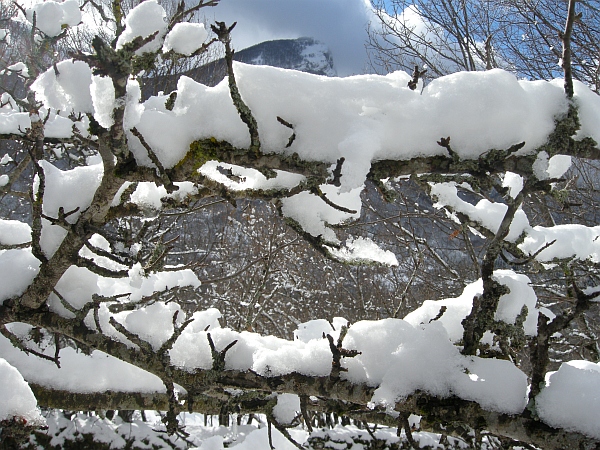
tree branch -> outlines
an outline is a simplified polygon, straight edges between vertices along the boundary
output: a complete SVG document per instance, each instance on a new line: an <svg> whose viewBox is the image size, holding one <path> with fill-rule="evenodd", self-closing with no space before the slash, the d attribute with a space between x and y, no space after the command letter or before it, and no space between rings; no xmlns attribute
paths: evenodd
<svg viewBox="0 0 600 450"><path fill-rule="evenodd" d="M573 98L574 93L571 60L572 53L571 52L571 39L574 23L581 18L581 13L576 14L575 7L577 0L569 0L567 18L564 31L559 36L561 39L563 44L562 63L565 79L564 84L565 94L569 99Z"/></svg>
<svg viewBox="0 0 600 450"><path fill-rule="evenodd" d="M231 47L231 38L230 33L237 23L236 21L228 28L224 22L216 22L216 24L211 26L213 31L225 47L225 61L226 59L229 86L232 100L243 122L247 125L250 135L251 142L250 151L255 157L260 154L261 146L259 136L257 123L250 109L243 100L237 86L233 69L233 56L234 52Z"/></svg>

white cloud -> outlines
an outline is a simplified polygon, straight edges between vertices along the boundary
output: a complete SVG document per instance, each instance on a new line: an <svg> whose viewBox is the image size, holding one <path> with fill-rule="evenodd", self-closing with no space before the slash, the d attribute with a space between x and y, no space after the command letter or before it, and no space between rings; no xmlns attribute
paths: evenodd
<svg viewBox="0 0 600 450"><path fill-rule="evenodd" d="M366 28L373 15L369 0L222 0L218 6L205 10L207 19L223 21L229 25L235 21L238 23L232 35L234 47L241 49L266 40L305 37L312 37L323 42L330 48L338 74L342 76L364 73L367 68L367 57L365 47L367 36Z"/></svg>

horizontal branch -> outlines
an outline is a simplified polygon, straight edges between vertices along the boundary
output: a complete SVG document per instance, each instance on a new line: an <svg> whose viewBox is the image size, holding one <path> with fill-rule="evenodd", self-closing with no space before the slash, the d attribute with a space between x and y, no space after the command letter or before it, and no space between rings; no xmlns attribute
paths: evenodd
<svg viewBox="0 0 600 450"><path fill-rule="evenodd" d="M303 175L309 177L317 177L322 179L324 184L328 176L328 163L317 161L310 161L302 160L297 153L290 154L266 153L251 154L246 148L238 148L224 141L219 141L212 139L206 139L193 142L190 146L190 150L182 161L177 164L174 168L166 171L172 181L188 181L198 176L197 170L207 161L214 160L262 171L267 170L280 170Z"/></svg>
<svg viewBox="0 0 600 450"><path fill-rule="evenodd" d="M436 174L445 175L481 173L504 173L508 171L527 177L533 174L533 164L536 160L536 154L520 155L511 155L504 158L497 158L497 152L506 152L510 150L492 150L476 160L466 159L456 160L450 156L441 156L419 157L406 160L380 160L372 163L368 178L374 181L391 177L409 176L415 174ZM573 141L572 149L565 149L560 153L585 159L600 160L600 150L593 141Z"/></svg>
<svg viewBox="0 0 600 450"><path fill-rule="evenodd" d="M186 181L201 178L197 170L206 162L212 160L220 161L260 171L269 170L279 170L303 175L313 180L312 185L325 184L330 176L328 170L331 164L324 162L303 160L297 153L289 154L270 153L254 155L244 148L238 148L224 141L217 141L212 138L193 142L185 158L173 168L165 170L172 181ZM409 176L416 174L436 174L440 175L502 173L509 171L527 177L535 173L533 167L537 157L535 152L524 155L514 153L523 146L521 142L504 150L492 149L484 153L477 159L459 159L450 155L440 155L425 157L417 157L405 160L379 160L372 163L367 179L375 181L391 177ZM576 141L567 135L559 139L552 135L549 143L539 148L551 154L567 154L574 157L596 160L600 160L600 149L591 138Z"/></svg>
<svg viewBox="0 0 600 450"><path fill-rule="evenodd" d="M536 420L522 416L514 416L483 410L477 403L459 399L455 397L439 398L423 393L416 393L397 403L395 409L402 414L416 414L421 416L420 431L441 432L451 435L458 435L464 431L464 425L518 441L528 442L538 447L547 450L570 448L594 448L599 442L579 433L552 428ZM44 407L92 411L113 409L124 410L166 410L170 407L168 393L139 393L106 391L95 393L75 393L62 390L55 390L35 384L30 384L39 404ZM245 392L234 397L222 389L218 389L218 394L208 395L203 392L196 392L191 395L181 394L177 397L181 404L181 411L195 412L216 415L222 413L224 405L230 405L232 413L268 413L272 399L270 392ZM398 426L397 418L376 409L368 409L365 404L358 404L339 399L317 397L318 400L309 402L308 411L331 412L351 418L391 426Z"/></svg>
<svg viewBox="0 0 600 450"><path fill-rule="evenodd" d="M195 395L202 395L215 398L222 403L230 400L229 388L243 391L253 399L265 397L274 392L295 394L300 396L317 397L322 401L333 402L337 413L350 415L358 411L370 415L368 406L377 387L364 384L355 384L340 377L336 379L329 376L313 376L291 373L278 376L264 376L252 371L224 370L198 370L192 371L166 365L164 359L149 350L135 349L81 325L81 321L61 317L49 311L21 313L0 304L0 322L25 322L68 337L89 347L99 350L135 365L163 379L169 379ZM527 410L521 415L512 416L482 409L477 403L453 397L441 398L417 392L395 405L395 410L401 414L410 413L422 416L422 426L426 429L440 424L448 428L460 423L495 434L530 443L545 449L573 448L598 442L579 434L551 428L529 416ZM91 394L96 405L106 405L106 409L161 409L168 404L167 395L149 394L129 394L123 397L118 393ZM59 406L60 397L45 397L42 393L38 399L42 406ZM69 402L90 402L89 397L82 397L78 394L70 393L66 398ZM385 417L377 416L375 409L370 420L387 423ZM196 404L215 404L205 398L200 397ZM64 405L68 409L88 409L89 403L77 407ZM236 402L248 397L236 398Z"/></svg>

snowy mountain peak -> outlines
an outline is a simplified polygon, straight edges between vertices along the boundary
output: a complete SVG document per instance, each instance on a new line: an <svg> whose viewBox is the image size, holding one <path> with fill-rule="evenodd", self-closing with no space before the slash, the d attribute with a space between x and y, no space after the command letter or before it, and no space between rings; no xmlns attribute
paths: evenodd
<svg viewBox="0 0 600 450"><path fill-rule="evenodd" d="M336 76L337 74L331 53L327 46L323 43L312 38L306 37L295 39L291 39L267 41L239 51L235 55L234 59L241 62L256 65L266 65L306 72L319 75L332 76Z"/></svg>
<svg viewBox="0 0 600 450"><path fill-rule="evenodd" d="M233 57L237 61L253 65L263 65L296 70L313 74L333 77L337 75L331 52L325 44L312 38L302 37L303 38L266 41L236 52ZM213 86L220 82L227 75L225 59L218 59L187 71L182 74L208 86ZM147 98L160 92L169 92L175 89L180 75L153 76L145 79L143 85L143 97Z"/></svg>

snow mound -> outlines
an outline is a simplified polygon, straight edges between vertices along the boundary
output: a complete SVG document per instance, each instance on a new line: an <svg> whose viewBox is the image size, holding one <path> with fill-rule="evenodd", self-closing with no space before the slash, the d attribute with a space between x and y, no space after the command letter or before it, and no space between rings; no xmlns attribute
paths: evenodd
<svg viewBox="0 0 600 450"><path fill-rule="evenodd" d="M536 407L539 417L550 426L563 428L569 431L580 432L600 440L600 364L579 360L562 363L558 371L547 374L546 381L546 386L536 398Z"/></svg>
<svg viewBox="0 0 600 450"><path fill-rule="evenodd" d="M2 400L0 403L0 421L16 418L24 421L29 424L37 424L42 425L44 421L37 407L37 401L29 386L17 369L11 365L4 359L0 357L0 379L3 381L0 384L0 397Z"/></svg>

